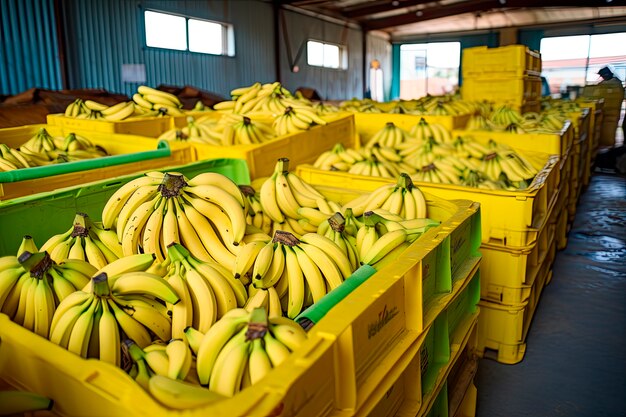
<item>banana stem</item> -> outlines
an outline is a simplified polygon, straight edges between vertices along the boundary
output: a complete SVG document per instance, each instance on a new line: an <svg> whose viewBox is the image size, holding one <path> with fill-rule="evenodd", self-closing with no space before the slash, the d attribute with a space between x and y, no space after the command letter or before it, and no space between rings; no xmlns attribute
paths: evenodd
<svg viewBox="0 0 626 417"><path fill-rule="evenodd" d="M288 173L289 169L289 159L287 158L279 158L278 160L275 168L275 172L282 173Z"/></svg>
<svg viewBox="0 0 626 417"><path fill-rule="evenodd" d="M335 232L339 232L339 233L343 232L343 231L345 227L345 220L341 213L337 212L336 211L328 220L328 222L330 226Z"/></svg>
<svg viewBox="0 0 626 417"><path fill-rule="evenodd" d="M30 271L32 277L36 277L41 278L46 271L54 264L47 252L40 252L34 253L28 252L24 252L18 257L18 261L24 270Z"/></svg>
<svg viewBox="0 0 626 417"><path fill-rule="evenodd" d="M100 297L106 297L111 295L111 293L108 281L108 275L104 272L103 272L92 278L92 292L96 295Z"/></svg>
<svg viewBox="0 0 626 417"><path fill-rule="evenodd" d="M166 172L161 184L159 185L158 190L162 196L167 198L179 196L180 190L188 185L184 178L183 174L168 173Z"/></svg>
<svg viewBox="0 0 626 417"><path fill-rule="evenodd" d="M73 229L70 237L84 237L88 236L87 220L88 216L84 213L76 213L74 220Z"/></svg>
<svg viewBox="0 0 626 417"><path fill-rule="evenodd" d="M272 242L290 246L297 246L300 242L292 233L285 231L280 230L276 230L273 238Z"/></svg>
<svg viewBox="0 0 626 417"><path fill-rule="evenodd" d="M268 316L266 309L262 307L259 307L254 309L251 313L250 319L246 333L246 341L262 338L266 334L269 325Z"/></svg>
<svg viewBox="0 0 626 417"><path fill-rule="evenodd" d="M240 185L238 186L241 192L247 197L253 197L256 193L256 192L253 187L252 187L249 185Z"/></svg>
<svg viewBox="0 0 626 417"><path fill-rule="evenodd" d="M130 339L125 339L127 340L124 340L123 344L134 362L138 362L144 359L144 355L145 355L144 351L138 346L137 346L135 342Z"/></svg>
<svg viewBox="0 0 626 417"><path fill-rule="evenodd" d="M189 255L189 251L177 243L172 243L167 247L168 257L172 262L182 262L185 257Z"/></svg>

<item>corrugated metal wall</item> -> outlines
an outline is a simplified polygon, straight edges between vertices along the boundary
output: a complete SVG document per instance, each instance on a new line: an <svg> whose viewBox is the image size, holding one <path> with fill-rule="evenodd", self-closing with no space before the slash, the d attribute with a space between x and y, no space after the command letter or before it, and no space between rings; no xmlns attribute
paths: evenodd
<svg viewBox="0 0 626 417"><path fill-rule="evenodd" d="M366 62L368 66L375 58L380 62L383 73L384 96L387 101L391 96L392 68L392 47L389 40L376 35L368 34L366 40L367 44L366 47L367 57ZM367 85L370 86L369 75L369 69L366 73L367 81Z"/></svg>
<svg viewBox="0 0 626 417"><path fill-rule="evenodd" d="M256 81L269 82L275 79L272 8L270 4L254 0L221 1L199 0L171 1L165 0L64 0L63 4L67 46L69 83L71 88L104 88L111 91L130 95L135 92L138 84L123 82L121 76L122 64L144 64L146 69L146 84L153 86L164 84L180 86L190 85L226 96L232 88L250 84ZM145 47L143 12L146 8L234 24L235 37L235 56L231 57L149 48Z"/></svg>
<svg viewBox="0 0 626 417"><path fill-rule="evenodd" d="M0 94L9 95L17 93L33 87L39 87L49 89L61 89L61 80L54 15L54 5L53 0L1 0L0 8Z"/></svg>
<svg viewBox="0 0 626 417"><path fill-rule="evenodd" d="M363 44L361 31L291 11L283 10L292 57L296 57L299 48L305 48L297 63L299 70L296 74L290 70L285 34L281 24L280 36L281 40L280 52L281 68L281 77L284 85L292 91L300 87L306 87L315 88L323 99L329 100L355 97L363 98ZM348 56L348 68L338 70L311 66L307 65L306 43L309 39L338 44L349 45Z"/></svg>

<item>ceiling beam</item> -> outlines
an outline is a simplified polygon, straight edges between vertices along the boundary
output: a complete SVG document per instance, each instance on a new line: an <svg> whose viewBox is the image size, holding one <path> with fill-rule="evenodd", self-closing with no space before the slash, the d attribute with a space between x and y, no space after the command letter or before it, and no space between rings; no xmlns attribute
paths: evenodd
<svg viewBox="0 0 626 417"><path fill-rule="evenodd" d="M377 30L445 17L467 13L474 13L503 8L560 7L571 7L571 0L471 0L444 6L439 6L383 18L370 20L362 22L363 27L367 30ZM578 7L605 7L614 5L613 2L607 4L606 0L579 0L576 5Z"/></svg>
<svg viewBox="0 0 626 417"><path fill-rule="evenodd" d="M433 0L394 0L398 2L398 4L394 6L392 0L386 0L383 2L369 5L357 6L345 9L341 12L345 17L358 19L365 16L389 11L418 5L426 3L433 2Z"/></svg>

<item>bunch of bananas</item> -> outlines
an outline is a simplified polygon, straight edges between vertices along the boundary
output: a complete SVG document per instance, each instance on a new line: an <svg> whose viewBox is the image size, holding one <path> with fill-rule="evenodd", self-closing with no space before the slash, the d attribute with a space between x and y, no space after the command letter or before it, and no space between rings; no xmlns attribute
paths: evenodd
<svg viewBox="0 0 626 417"><path fill-rule="evenodd" d="M493 130L493 125L488 118L485 117L480 114L476 114L471 116L468 120L465 130L471 131L474 130Z"/></svg>
<svg viewBox="0 0 626 417"><path fill-rule="evenodd" d="M66 232L50 237L41 248L41 251L45 251L49 253L52 260L58 263L65 261L67 259L76 259L88 262L97 269L100 269L123 256L122 249L115 232L111 230L105 230L100 222L94 222L84 213L76 213L73 224Z"/></svg>
<svg viewBox="0 0 626 417"><path fill-rule="evenodd" d="M33 166L38 166L87 159L102 157L107 155L106 150L99 145L95 145L88 139L83 136L71 133L64 137L52 137L45 128L40 128L36 134L21 145L18 153L9 151L16 161L21 163L22 167ZM7 151L2 149L3 156ZM4 149L4 145L0 148Z"/></svg>
<svg viewBox="0 0 626 417"><path fill-rule="evenodd" d="M192 111L197 112L213 112L213 108L212 110L209 106L206 106L202 100L198 100L192 109Z"/></svg>
<svg viewBox="0 0 626 417"><path fill-rule="evenodd" d="M79 98L67 106L63 116L68 117L82 119L99 119L109 121L119 121L124 120L134 115L135 111L135 105L132 101L126 102L121 102L111 106L109 106L90 100L83 100Z"/></svg>
<svg viewBox="0 0 626 417"><path fill-rule="evenodd" d="M31 156L22 152L18 149L11 148L5 144L0 144L0 172L9 171L17 169L27 168L37 166L38 162L34 160ZM48 160L44 160L38 163L41 164L46 164L50 162Z"/></svg>
<svg viewBox="0 0 626 417"><path fill-rule="evenodd" d="M212 119L207 119L202 122L197 121L191 116L187 118L187 125L180 129L172 129L162 134L158 139L171 140L177 140L201 143L217 146L256 144L263 143L275 138L276 134L272 127L260 121L253 121L249 117L236 114L225 114L219 121Z"/></svg>
<svg viewBox="0 0 626 417"><path fill-rule="evenodd" d="M331 150L323 152L314 163L314 167L325 170L334 170L347 171L354 163L365 160L365 157L361 150L357 150L350 148L345 148L342 143L337 143Z"/></svg>
<svg viewBox="0 0 626 417"><path fill-rule="evenodd" d="M190 254L188 250L179 244L173 244L168 247L167 270L165 278L175 290L181 301L173 305L166 305L171 310L172 328L172 338L183 338L185 329L190 326L202 332L206 332L215 322L229 311L235 308L244 306L247 299L247 293L243 283L235 278L230 270L217 263L201 261Z"/></svg>
<svg viewBox="0 0 626 417"><path fill-rule="evenodd" d="M216 393L230 397L245 388L258 382L270 371L285 361L289 355L306 341L306 333L293 321L279 317L268 317L265 309L258 308L250 312L244 309L233 309L212 326L202 339L196 357L196 367L200 383Z"/></svg>
<svg viewBox="0 0 626 417"><path fill-rule="evenodd" d="M246 216L246 221L248 225L251 225L259 229L263 232L269 235L272 230L272 225L273 221L272 218L264 213L260 198L260 195L252 186L246 185L239 185L240 190L247 200L247 204L248 210Z"/></svg>
<svg viewBox="0 0 626 417"><path fill-rule="evenodd" d="M409 133L409 136L417 141L424 141L430 138L439 143L449 142L451 138L450 132L442 125L437 123L428 123L424 118L420 118L420 121L413 127Z"/></svg>
<svg viewBox="0 0 626 417"><path fill-rule="evenodd" d="M365 194L344 205L344 208L351 208L353 214L357 217L368 211L372 211L381 208L393 214L400 216L404 219L409 220L427 217L427 209L425 197L419 188L413 184L412 180L406 173L402 173L395 184L394 183L383 185L370 194Z"/></svg>
<svg viewBox="0 0 626 417"><path fill-rule="evenodd" d="M313 107L317 114L322 115L334 114L340 111L338 107L334 105L320 101L313 104Z"/></svg>
<svg viewBox="0 0 626 417"><path fill-rule="evenodd" d="M277 133L277 134L282 136L307 130L314 125L324 125L328 124L325 120L318 116L312 108L303 106L290 106L286 107L283 113L274 119L273 126Z"/></svg>
<svg viewBox="0 0 626 417"><path fill-rule="evenodd" d="M197 384L197 379L195 369L195 361L189 344L183 339L174 338L167 342L157 340L142 349L133 341L129 339L124 340L122 348L130 358L132 363L129 375L145 390L151 392L150 385L152 377L159 376L167 380L178 381L186 381Z"/></svg>
<svg viewBox="0 0 626 417"><path fill-rule="evenodd" d="M502 176L511 183L517 183L517 188L526 188L538 172L531 163L514 151L508 150L496 150L483 158L481 162L480 171L489 179L496 182L502 179Z"/></svg>
<svg viewBox="0 0 626 417"><path fill-rule="evenodd" d="M154 253L160 262L165 260L168 246L172 243L182 243L195 257L204 261L214 261L232 270L239 245L247 240L254 240L258 235L265 236L257 230L246 225L246 201L238 186L229 178L217 173L202 173L189 180L179 173L148 172L143 176L129 182L116 191L107 202L102 213L102 222L104 229L115 228L125 256L138 253Z"/></svg>
<svg viewBox="0 0 626 417"><path fill-rule="evenodd" d="M277 230L272 240L259 249L254 259L241 262L242 267L241 271L235 271L241 275L251 274L253 287L265 289L275 287L282 304L286 307L287 316L294 319L307 305L305 300L310 299L313 303L318 301L329 291L339 286L356 269L351 266L349 258L333 241L316 233L307 233L298 239L292 233Z"/></svg>
<svg viewBox="0 0 626 417"><path fill-rule="evenodd" d="M8 316L16 323L44 337L48 337L53 322L53 316L58 305L89 282L89 277L97 270L92 266L84 261L72 260L57 264L53 261L46 252L30 252L26 251L21 253L19 257L11 256L0 258L0 311Z"/></svg>
<svg viewBox="0 0 626 417"><path fill-rule="evenodd" d="M232 100L218 103L214 106L214 110L226 111L254 118L258 117L265 118L275 118L284 113L288 107L306 108L311 110L316 114L310 101L301 96L295 97L285 88L278 82L262 84L258 82L250 86L235 89L231 91Z"/></svg>
<svg viewBox="0 0 626 417"><path fill-rule="evenodd" d="M272 176L266 179L260 187L260 201L264 214L272 218L272 234L277 230L289 231L297 237L311 232L315 232L319 223L317 219L324 214L328 216L340 209L338 203L327 201L323 195L302 180L294 173L289 171L289 159L280 157L276 165Z"/></svg>
<svg viewBox="0 0 626 417"><path fill-rule="evenodd" d="M405 141L409 135L409 133L398 127L392 122L387 122L385 127L380 130L373 135L367 142L366 147L370 147L375 145L379 145L385 147L389 147L393 148L399 145Z"/></svg>
<svg viewBox="0 0 626 417"><path fill-rule="evenodd" d="M456 184L461 184L461 174L467 167L463 165L459 159L438 159L424 165L412 176L416 181L433 183Z"/></svg>
<svg viewBox="0 0 626 417"><path fill-rule="evenodd" d="M143 85L138 87L137 91L132 98L135 104L136 114L138 116L153 116L162 115L177 116L184 115L182 108L182 104L179 99L175 95Z"/></svg>
<svg viewBox="0 0 626 417"><path fill-rule="evenodd" d="M66 297L57 307L51 322L49 340L84 358L96 358L120 366L121 362L121 341L124 335L142 347L150 345L154 336L159 340L168 342L171 338L171 321L164 303L175 304L181 300L173 288L164 278L145 271L153 264L153 254L140 254L119 259L96 272L88 285Z"/></svg>
<svg viewBox="0 0 626 417"><path fill-rule="evenodd" d="M357 225L357 220L353 215L352 210L348 208L346 211L346 216L348 219L348 227L346 230L346 218L339 212L335 213L319 225L317 233L327 238L335 243L346 256L350 263L352 270L356 270L360 265L359 255L356 248L356 237L359 229Z"/></svg>
<svg viewBox="0 0 626 417"><path fill-rule="evenodd" d="M490 120L494 125L498 126L502 126L506 127L512 124L520 124L523 120L522 115L518 111L508 106L505 105L497 107L490 116Z"/></svg>
<svg viewBox="0 0 626 417"><path fill-rule="evenodd" d="M53 400L35 393L26 391L6 390L0 390L0 415L4 416L23 415L45 410L51 410L54 404Z"/></svg>

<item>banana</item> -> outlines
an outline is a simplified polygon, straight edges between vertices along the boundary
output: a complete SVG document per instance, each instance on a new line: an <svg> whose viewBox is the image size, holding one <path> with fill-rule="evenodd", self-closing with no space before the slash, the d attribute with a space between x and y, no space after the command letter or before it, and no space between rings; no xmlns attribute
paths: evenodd
<svg viewBox="0 0 626 417"><path fill-rule="evenodd" d="M231 398L239 389L244 371L247 365L250 347L250 343L247 339L245 330L242 330L226 344L218 356L209 383L209 389L220 394Z"/></svg>
<svg viewBox="0 0 626 417"><path fill-rule="evenodd" d="M178 98L178 97L172 94L156 89L146 86L142 85L138 87L137 92L145 97L147 95L153 97L160 97L170 102L172 102L175 107L182 107L182 104Z"/></svg>
<svg viewBox="0 0 626 417"><path fill-rule="evenodd" d="M243 309L233 310L233 317L223 317L210 328L205 335L199 348L197 356L196 365L199 380L202 385L207 385L213 371L217 357L231 338L240 331L242 326L248 321L249 317L248 312ZM242 312L237 310L244 310Z"/></svg>
<svg viewBox="0 0 626 417"><path fill-rule="evenodd" d="M281 211L286 216L295 219L299 219L300 217L297 210L301 207L296 199L291 189L284 172L280 172L275 176L276 186L276 200Z"/></svg>
<svg viewBox="0 0 626 417"><path fill-rule="evenodd" d="M54 404L53 400L35 393L25 391L7 390L2 390L0 393L0 415L6 416L17 415L21 415L42 410L51 410Z"/></svg>
<svg viewBox="0 0 626 417"><path fill-rule="evenodd" d="M298 245L292 248L297 256L298 263L302 271L308 287L312 295L314 302L317 302L326 295L326 284L322 273L316 264Z"/></svg>
<svg viewBox="0 0 626 417"><path fill-rule="evenodd" d="M150 330L161 340L170 340L171 338L172 325L170 319L164 315L157 309L138 300L133 300L119 299L116 297L115 301L122 309L125 312L134 319L145 327Z"/></svg>
<svg viewBox="0 0 626 417"><path fill-rule="evenodd" d="M159 194L151 199L143 203L130 215L130 219L125 223L124 230L121 236L122 250L125 256L129 256L138 253L139 249L139 241L146 223L157 205L162 198Z"/></svg>
<svg viewBox="0 0 626 417"><path fill-rule="evenodd" d="M225 397L217 393L190 383L178 380L171 379L165 376L157 375L153 375L149 380L148 390L152 396L165 406L176 410L186 410L198 408L224 399Z"/></svg>
<svg viewBox="0 0 626 417"><path fill-rule="evenodd" d="M161 182L149 176L143 176L127 183L118 189L107 201L102 212L102 225L104 229L109 229L113 226L114 222L129 199L137 190L145 186L148 187L152 186L156 187ZM43 246L41 250L45 250Z"/></svg>
<svg viewBox="0 0 626 417"><path fill-rule="evenodd" d="M344 279L350 276L353 272L348 258L347 257L346 253L342 252L340 248L335 244L335 242L323 236L321 236L315 233L308 233L301 237L299 241L315 246L328 255L337 266L341 272Z"/></svg>
<svg viewBox="0 0 626 417"><path fill-rule="evenodd" d="M263 338L265 345L265 350L269 358L273 368L278 367L282 363L289 357L290 353L288 348L273 337L270 332L266 332Z"/></svg>
<svg viewBox="0 0 626 417"><path fill-rule="evenodd" d="M94 316L98 308L101 308L99 298L94 298L90 306L83 312L81 314L75 322L71 330L67 346L69 351L86 358L92 329L94 322Z"/></svg>
<svg viewBox="0 0 626 417"><path fill-rule="evenodd" d="M323 275L325 280L327 283L330 290L337 288L343 281L344 277L341 270L330 255L312 244L300 244L300 246L303 250L319 268ZM346 263L350 263L349 262L343 253L342 255L345 259Z"/></svg>
<svg viewBox="0 0 626 417"><path fill-rule="evenodd" d="M263 247L266 246L267 242L259 241L242 244L240 251L237 255L232 270L235 278L243 277L251 273L257 256Z"/></svg>
<svg viewBox="0 0 626 417"><path fill-rule="evenodd" d="M157 275L139 271L125 273L114 280L111 286L111 291L117 295L133 294L146 295L160 299L171 304L179 303L180 299L176 292L170 283Z"/></svg>
<svg viewBox="0 0 626 417"><path fill-rule="evenodd" d="M285 222L285 217L278 203L277 198L276 179L279 173L274 172L272 176L263 183L260 190L260 199L263 210L263 212L267 215L274 221L281 224Z"/></svg>
<svg viewBox="0 0 626 417"><path fill-rule="evenodd" d="M29 235L28 235L23 236L23 237L17 252L17 256L21 255L22 253L27 251L28 252L34 253L38 252L38 250L34 242L33 238ZM1 265L0 269L2 269Z"/></svg>
<svg viewBox="0 0 626 417"><path fill-rule="evenodd" d="M167 376L172 379L184 379L189 371L191 364L191 354L187 345L182 339L173 339L167 344L166 351L169 361L169 366Z"/></svg>
<svg viewBox="0 0 626 417"><path fill-rule="evenodd" d="M110 279L127 273L143 271L147 270L153 263L155 259L155 254L139 254L123 257L109 264L93 273L87 276L95 276L105 273ZM67 268L75 269L81 266L70 261L66 261L61 264ZM91 269L85 268L85 273Z"/></svg>
<svg viewBox="0 0 626 417"><path fill-rule="evenodd" d="M204 334L190 326L184 330L185 336L190 348L192 349L193 353L197 355L200 346L204 337Z"/></svg>
<svg viewBox="0 0 626 417"><path fill-rule="evenodd" d="M263 379L272 368L272 364L268 355L264 348L262 339L258 338L252 341L251 343L248 368L250 375L250 380L251 384L255 384L262 379Z"/></svg>
<svg viewBox="0 0 626 417"><path fill-rule="evenodd" d="M361 258L361 263L372 265L381 259L398 246L406 241L407 237L407 233L405 229L400 229L398 230L391 231L381 236L364 254Z"/></svg>
<svg viewBox="0 0 626 417"><path fill-rule="evenodd" d="M105 113L106 110L101 112L106 120L117 121L124 120L130 117L134 114L135 110L135 106L133 102L126 102L125 105L116 111L112 111ZM113 108L108 108L111 109Z"/></svg>
<svg viewBox="0 0 626 417"><path fill-rule="evenodd" d="M293 322L293 325L280 323L276 324L270 324L269 329L276 340L277 340L288 348L292 352L299 348L307 339L307 334L300 326Z"/></svg>
<svg viewBox="0 0 626 417"><path fill-rule="evenodd" d="M110 363L116 366L120 366L121 362L121 347L120 336L118 328L118 324L115 317L111 311L107 302L102 302L103 311L99 323L99 356L100 360Z"/></svg>
<svg viewBox="0 0 626 417"><path fill-rule="evenodd" d="M305 292L305 281L303 271L300 266L297 255L291 247L285 244L284 250L285 248L286 273L288 281L288 301L287 316L292 319L299 315L304 306Z"/></svg>

